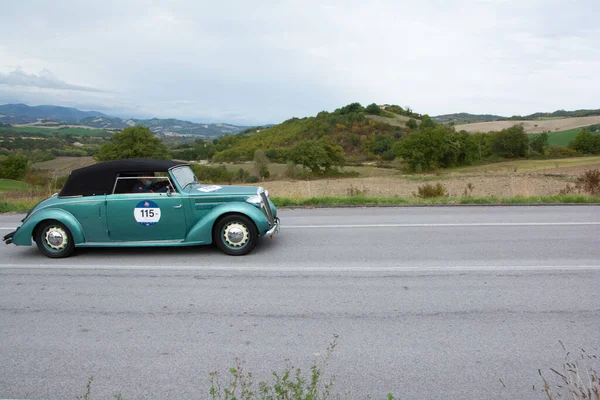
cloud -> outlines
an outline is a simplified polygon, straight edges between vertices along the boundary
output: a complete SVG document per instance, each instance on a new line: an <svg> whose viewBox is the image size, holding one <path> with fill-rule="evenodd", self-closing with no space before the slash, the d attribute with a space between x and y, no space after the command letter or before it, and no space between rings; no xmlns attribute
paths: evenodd
<svg viewBox="0 0 600 400"><path fill-rule="evenodd" d="M600 70L600 30L596 21L600 8L598 0L561 1L555 0L433 0L425 2L402 0L334 0L326 2L311 0L201 2L186 0L149 4L142 0L107 0L100 2L62 1L62 8L40 2L35 8L24 2L12 2L0 12L0 91L10 91L12 97L41 101L62 101L62 105L82 104L113 109L121 115L130 111L160 117L176 117L191 120L254 123L276 123L292 117L306 117L353 102L398 104L432 115L463 111L509 115L561 109L597 108L600 83L596 71ZM16 66L28 71L50 70L54 73L28 74Z"/></svg>
<svg viewBox="0 0 600 400"><path fill-rule="evenodd" d="M61 90L69 90L89 92L104 92L101 90L90 87L71 84L60 79L47 69L43 69L39 74L27 74L21 67L17 67L14 71L6 73L0 73L0 84L12 86L20 86Z"/></svg>

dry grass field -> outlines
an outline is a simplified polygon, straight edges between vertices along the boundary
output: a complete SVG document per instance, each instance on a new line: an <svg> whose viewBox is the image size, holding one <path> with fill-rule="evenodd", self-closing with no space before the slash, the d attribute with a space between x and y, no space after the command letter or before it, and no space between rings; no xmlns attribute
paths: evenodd
<svg viewBox="0 0 600 400"><path fill-rule="evenodd" d="M253 185L266 187L276 197L304 198L320 196L349 196L354 195L411 197L421 185L428 183L434 185L439 182L445 186L451 196L462 196L466 194L477 197L493 196L500 197L554 195L588 169L600 169L600 156L549 160L530 160L510 161L479 166L465 167L445 171L435 174L420 174L410 175L402 174L399 170L379 168L373 166L347 167L347 170L354 170L360 173L360 177L352 178L309 180L290 180L281 178L285 166L280 164L271 164L269 168L275 179ZM89 165L94 162L92 158L61 157L54 160L36 164L35 168L42 168L55 171L56 176L67 175L71 169ZM254 167L251 163L226 165L231 170L242 168L250 170Z"/></svg>
<svg viewBox="0 0 600 400"><path fill-rule="evenodd" d="M569 130L600 123L600 116L591 116L589 117L563 118L525 121L497 121L478 123L456 125L456 130L464 130L468 132L483 132L498 131L522 123L527 133L541 133L547 130L551 132Z"/></svg>
<svg viewBox="0 0 600 400"><path fill-rule="evenodd" d="M259 184L269 190L273 196L280 197L303 198L323 196L346 196L353 195L410 197L417 191L418 187L427 183L434 185L439 182L446 187L450 196L503 197L557 195L570 182L574 182L576 178L588 169L600 169L600 157L579 157L579 158L555 160L530 160L506 162L475 167L462 168L438 174L403 175L398 172L394 175L338 179L329 179L306 181L296 181L282 180L266 181Z"/></svg>

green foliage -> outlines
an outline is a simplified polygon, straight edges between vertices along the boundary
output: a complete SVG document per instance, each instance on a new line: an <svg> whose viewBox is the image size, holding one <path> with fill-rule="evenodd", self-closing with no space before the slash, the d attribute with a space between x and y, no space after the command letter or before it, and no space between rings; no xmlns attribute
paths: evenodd
<svg viewBox="0 0 600 400"><path fill-rule="evenodd" d="M583 154L600 154L600 135L595 135L588 129L582 129L572 142L569 145L569 147Z"/></svg>
<svg viewBox="0 0 600 400"><path fill-rule="evenodd" d="M465 132L455 132L453 127L435 124L430 118L427 123L418 130L405 137L394 145L393 150L397 157L401 157L406 161L408 170L417 172L434 170L438 168L444 168L470 164L476 156L476 144L471 136Z"/></svg>
<svg viewBox="0 0 600 400"><path fill-rule="evenodd" d="M435 184L437 185L426 184L418 187L418 193L414 194L416 197L425 198L448 197L449 195L445 187L440 183Z"/></svg>
<svg viewBox="0 0 600 400"><path fill-rule="evenodd" d="M319 140L312 139L297 143L289 152L289 157L292 162L303 166L311 170L313 174L317 175L321 173L323 168L326 171L334 167L344 165L343 149L339 146L333 144L328 137L324 137Z"/></svg>
<svg viewBox="0 0 600 400"><path fill-rule="evenodd" d="M515 158L524 157L527 155L528 147L528 137L522 125L516 125L514 126L492 134L492 149L494 154L506 158Z"/></svg>
<svg viewBox="0 0 600 400"><path fill-rule="evenodd" d="M134 126L113 134L112 141L103 145L97 153L95 158L99 161L106 161L131 158L144 158L165 159L169 158L169 154L168 150L158 137L153 135L149 128L141 126Z"/></svg>
<svg viewBox="0 0 600 400"><path fill-rule="evenodd" d="M271 175L268 168L269 160L264 151L260 149L255 151L253 160L254 162L254 168L257 176L263 178L267 178Z"/></svg>
<svg viewBox="0 0 600 400"><path fill-rule="evenodd" d="M327 349L322 364L314 363L310 368L310 373L304 374L299 367L288 366L281 372L272 371L273 382L260 381L256 390L251 373L246 373L237 358L235 367L229 368L229 382L222 386L219 378L219 374L216 370L210 374L211 380L211 386L209 390L210 398L214 400L251 400L255 399L272 400L280 399L285 400L324 400L330 397L334 382L334 376L325 381L324 371L328 367L331 356L337 344L338 335L334 335L334 338Z"/></svg>
<svg viewBox="0 0 600 400"><path fill-rule="evenodd" d="M307 179L308 177L308 173L301 167L297 165L291 161L290 160L287 164L286 162L286 167L283 175L287 178L292 179Z"/></svg>
<svg viewBox="0 0 600 400"><path fill-rule="evenodd" d="M577 151L577 150L565 147L559 146L549 146L547 149L547 157L552 159L553 158L567 158L581 156L582 154Z"/></svg>
<svg viewBox="0 0 600 400"><path fill-rule="evenodd" d="M26 157L22 155L13 154L4 157L0 157L0 178L18 180L22 179L28 171L30 167L29 163Z"/></svg>
<svg viewBox="0 0 600 400"><path fill-rule="evenodd" d="M418 125L416 120L412 118L411 118L407 121L406 125L408 128L413 129L413 130L418 129Z"/></svg>
<svg viewBox="0 0 600 400"><path fill-rule="evenodd" d="M543 155L544 154L546 149L549 145L548 138L549 138L548 133L544 132L544 133L535 136L529 141L531 150Z"/></svg>
<svg viewBox="0 0 600 400"><path fill-rule="evenodd" d="M421 119L420 129L424 130L425 129L433 128L437 125L433 119L431 118L426 114L422 116Z"/></svg>
<svg viewBox="0 0 600 400"><path fill-rule="evenodd" d="M234 174L228 171L225 166L220 166L214 167L202 165L195 164L191 164L191 167L199 181L203 183L230 183L234 181Z"/></svg>
<svg viewBox="0 0 600 400"><path fill-rule="evenodd" d="M376 115L380 115L382 114L382 110L381 109L377 104L373 103L366 107L365 111L367 114Z"/></svg>

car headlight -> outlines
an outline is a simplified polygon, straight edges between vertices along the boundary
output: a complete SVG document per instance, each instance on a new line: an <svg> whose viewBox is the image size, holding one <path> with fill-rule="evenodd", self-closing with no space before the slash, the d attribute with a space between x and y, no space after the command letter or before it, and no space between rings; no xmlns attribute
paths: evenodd
<svg viewBox="0 0 600 400"><path fill-rule="evenodd" d="M246 202L257 206L260 206L262 202L262 198L258 195L253 195L255 196L251 196L246 199Z"/></svg>

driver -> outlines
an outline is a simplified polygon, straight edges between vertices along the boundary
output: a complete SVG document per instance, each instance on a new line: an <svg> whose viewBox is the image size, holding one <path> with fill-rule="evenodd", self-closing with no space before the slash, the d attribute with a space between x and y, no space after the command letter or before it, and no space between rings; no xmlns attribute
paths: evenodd
<svg viewBox="0 0 600 400"><path fill-rule="evenodd" d="M153 192L167 192L170 186L167 181L153 183L152 179L146 177L142 177L136 182L133 187L132 192L136 193Z"/></svg>

